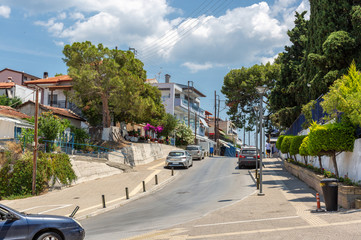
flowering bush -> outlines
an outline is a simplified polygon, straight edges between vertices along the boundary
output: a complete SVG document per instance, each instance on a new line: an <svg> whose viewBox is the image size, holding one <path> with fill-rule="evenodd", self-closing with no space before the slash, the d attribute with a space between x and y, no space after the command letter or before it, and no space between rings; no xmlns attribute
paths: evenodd
<svg viewBox="0 0 361 240"><path fill-rule="evenodd" d="M163 130L163 126L159 126L155 127L151 125L150 125L148 122L144 128L145 131L149 131L152 130L156 132L157 133L161 133Z"/></svg>

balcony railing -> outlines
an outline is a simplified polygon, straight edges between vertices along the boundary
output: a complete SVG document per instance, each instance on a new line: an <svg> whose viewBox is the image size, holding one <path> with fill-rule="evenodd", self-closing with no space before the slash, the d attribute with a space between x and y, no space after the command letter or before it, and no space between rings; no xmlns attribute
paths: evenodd
<svg viewBox="0 0 361 240"><path fill-rule="evenodd" d="M192 113L197 113L197 115L204 118L205 116L205 110L204 110L195 104L194 103L190 103L189 106L191 114ZM183 110L188 110L188 101L186 99L180 98L176 98L175 101L175 106L179 106L183 108L185 109Z"/></svg>

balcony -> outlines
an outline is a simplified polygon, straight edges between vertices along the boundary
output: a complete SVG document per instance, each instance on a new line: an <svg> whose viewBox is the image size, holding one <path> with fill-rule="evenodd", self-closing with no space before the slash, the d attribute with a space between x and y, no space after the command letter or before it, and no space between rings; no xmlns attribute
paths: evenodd
<svg viewBox="0 0 361 240"><path fill-rule="evenodd" d="M196 105L197 104L191 103L189 104L190 110L190 112L204 118L205 116L205 110L204 110ZM188 111L188 101L185 99L180 98L176 98L175 101L175 107L180 106L183 110Z"/></svg>

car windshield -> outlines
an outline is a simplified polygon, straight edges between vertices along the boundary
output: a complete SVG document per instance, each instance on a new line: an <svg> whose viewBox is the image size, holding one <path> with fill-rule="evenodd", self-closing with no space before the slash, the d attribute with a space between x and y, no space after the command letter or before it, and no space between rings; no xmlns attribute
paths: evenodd
<svg viewBox="0 0 361 240"><path fill-rule="evenodd" d="M256 150L244 150L243 149L242 154L254 154L255 155L256 154Z"/></svg>
<svg viewBox="0 0 361 240"><path fill-rule="evenodd" d="M198 147L187 147L186 150L198 150Z"/></svg>
<svg viewBox="0 0 361 240"><path fill-rule="evenodd" d="M169 156L183 156L184 154L184 152L171 152L170 151Z"/></svg>

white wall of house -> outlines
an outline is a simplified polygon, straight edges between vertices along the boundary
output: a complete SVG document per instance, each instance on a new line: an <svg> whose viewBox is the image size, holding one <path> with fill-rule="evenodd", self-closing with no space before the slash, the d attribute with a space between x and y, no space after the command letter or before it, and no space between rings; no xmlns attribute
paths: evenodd
<svg viewBox="0 0 361 240"><path fill-rule="evenodd" d="M0 139L10 139L14 138L14 134L15 122L9 121L4 120L0 119Z"/></svg>
<svg viewBox="0 0 361 240"><path fill-rule="evenodd" d="M21 98L22 102L26 102L30 100L35 102L36 98L36 92L32 89L30 89L24 86L16 85L15 88L15 97ZM39 91L39 96L38 100L40 103L41 97L41 91Z"/></svg>
<svg viewBox="0 0 361 240"><path fill-rule="evenodd" d="M56 96L57 101L65 101L66 99L66 97L63 90L54 90L53 93L53 97L54 99L52 100L55 100L55 96L54 98L55 94ZM50 105L50 99L51 91L48 90L50 89L45 89L44 92L44 105Z"/></svg>

